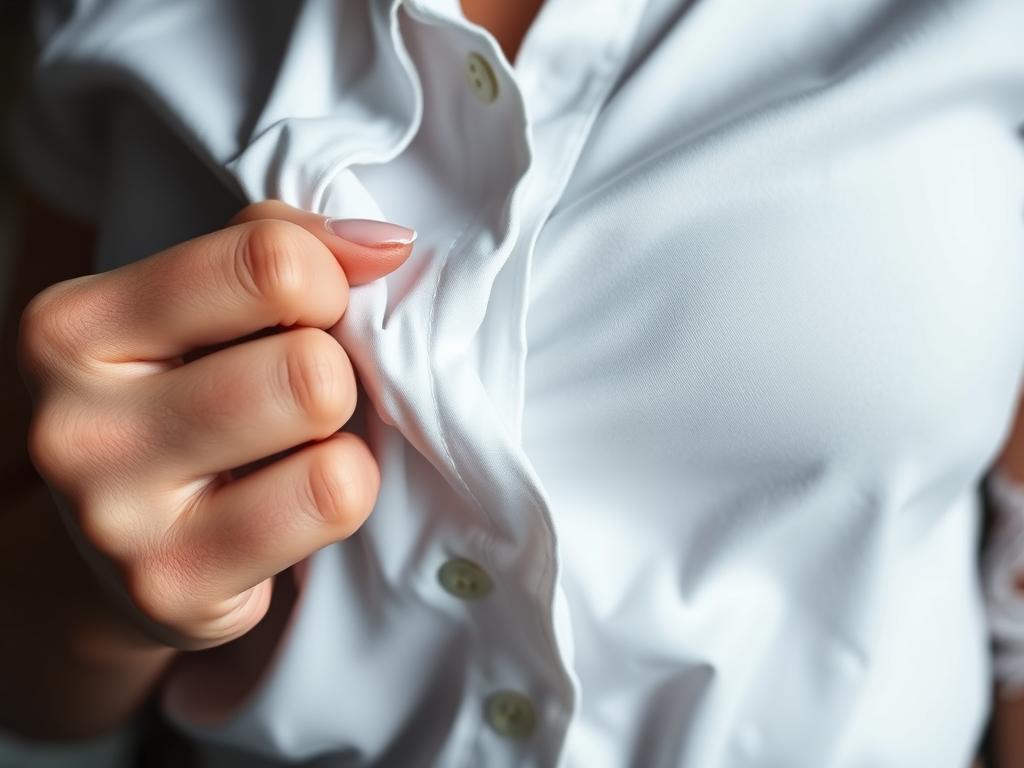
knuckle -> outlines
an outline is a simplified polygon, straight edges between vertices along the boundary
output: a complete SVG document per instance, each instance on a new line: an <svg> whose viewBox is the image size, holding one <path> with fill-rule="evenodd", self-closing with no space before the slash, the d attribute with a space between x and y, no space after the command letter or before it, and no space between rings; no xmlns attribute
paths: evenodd
<svg viewBox="0 0 1024 768"><path fill-rule="evenodd" d="M183 606L182 591L176 581L174 571L166 567L160 558L144 557L125 565L122 569L122 578L128 598L139 612L150 621L162 626L172 627L181 622L184 613Z"/></svg>
<svg viewBox="0 0 1024 768"><path fill-rule="evenodd" d="M322 425L325 435L341 427L354 412L354 399L355 395L354 374L347 356L339 344L325 332L315 329L301 329L291 333L290 346L285 355L283 368L285 381L285 388L290 398L305 415L316 424Z"/></svg>
<svg viewBox="0 0 1024 768"><path fill-rule="evenodd" d="M270 583L266 582L244 593L225 598L211 581L209 571L203 564L210 553L204 552L202 546L189 546L184 542L171 539L151 548L119 567L127 596L136 609L147 621L171 630L175 645L183 650L199 650L221 644L244 634L262 619L269 607L271 594Z"/></svg>
<svg viewBox="0 0 1024 768"><path fill-rule="evenodd" d="M56 399L46 401L34 412L29 424L26 445L28 456L39 474L58 492L77 498L107 489L112 490L123 485L152 451L151 440L130 411L97 412L85 409L76 404Z"/></svg>
<svg viewBox="0 0 1024 768"><path fill-rule="evenodd" d="M317 521L339 530L342 535L347 537L356 531L372 510L376 497L372 479L363 472L363 461L353 461L349 453L336 450L323 450L311 463L308 475L308 499L310 511L315 515Z"/></svg>
<svg viewBox="0 0 1024 768"><path fill-rule="evenodd" d="M75 478L82 480L89 478L124 474L126 469L138 464L151 448L149 439L144 428L135 418L131 410L106 409L101 411L88 410L77 406L52 405L37 412L30 429L29 452L40 472L48 472L56 478Z"/></svg>
<svg viewBox="0 0 1024 768"><path fill-rule="evenodd" d="M258 300L279 306L285 314L302 300L304 280L302 250L299 234L301 230L298 226L281 220L260 220L251 223L245 229L239 243L238 254L235 260L236 278L246 292Z"/></svg>
<svg viewBox="0 0 1024 768"><path fill-rule="evenodd" d="M213 602L199 609L190 632L191 644L196 650L227 642L246 633L262 620L270 606L272 590L268 581L230 599Z"/></svg>
<svg viewBox="0 0 1024 768"><path fill-rule="evenodd" d="M50 404L35 410L29 425L27 440L27 452L32 463L43 478L58 485L63 485L67 481L74 456L67 431L64 427L66 419L61 409Z"/></svg>
<svg viewBox="0 0 1024 768"><path fill-rule="evenodd" d="M75 450L98 467L104 467L108 473L120 473L128 468L136 465L152 451L152 440L144 424L135 418L135 414L131 411L112 410L94 414L89 418L83 420L75 435Z"/></svg>
<svg viewBox="0 0 1024 768"><path fill-rule="evenodd" d="M115 505L102 503L89 499L80 499L72 511L74 523L86 544L101 555L113 561L118 562L130 557L132 552L139 546L138 537L125 522L124 510L118 509Z"/></svg>
<svg viewBox="0 0 1024 768"><path fill-rule="evenodd" d="M90 322L87 316L85 299L72 289L75 281L69 280L52 285L33 297L23 311L20 320L17 345L19 361L26 372L37 375L56 366L59 361L79 357L84 341L89 337L86 330Z"/></svg>

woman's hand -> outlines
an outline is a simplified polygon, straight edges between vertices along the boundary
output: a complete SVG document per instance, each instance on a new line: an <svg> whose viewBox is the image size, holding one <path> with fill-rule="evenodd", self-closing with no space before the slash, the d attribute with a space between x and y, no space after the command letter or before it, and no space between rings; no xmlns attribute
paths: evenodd
<svg viewBox="0 0 1024 768"><path fill-rule="evenodd" d="M374 279L395 269L411 254L411 230L341 221L339 236L326 229L323 218L273 201L246 207L228 227L118 269L57 283L33 298L22 317L18 361L35 403L28 447L34 464L54 493L73 537L134 626L156 641L182 650L219 646L247 632L262 618L269 604L273 576L323 546L350 536L370 514L379 489L379 468L363 440L339 431L355 409L356 385L353 369L342 347L326 332L345 312L349 285ZM269 458L275 459L239 476L230 471ZM270 327L283 332L252 337Z"/></svg>

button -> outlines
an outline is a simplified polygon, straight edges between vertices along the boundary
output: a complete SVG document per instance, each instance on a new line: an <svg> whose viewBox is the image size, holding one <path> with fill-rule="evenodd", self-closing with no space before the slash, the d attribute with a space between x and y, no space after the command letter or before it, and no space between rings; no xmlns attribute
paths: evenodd
<svg viewBox="0 0 1024 768"><path fill-rule="evenodd" d="M515 691L500 691L489 696L485 704L486 718L490 726L498 733L509 738L522 739L527 737L533 732L536 720L533 705L525 695Z"/></svg>
<svg viewBox="0 0 1024 768"><path fill-rule="evenodd" d="M483 56L475 52L470 52L467 57L466 64L466 73L467 81L471 89L480 101L484 103L491 103L496 100L498 92L498 82L491 66Z"/></svg>
<svg viewBox="0 0 1024 768"><path fill-rule="evenodd" d="M454 558L444 563L439 570L438 576L440 582L446 591L455 596L464 599L476 599L484 597L492 590L492 581L488 574L478 565L464 558Z"/></svg>

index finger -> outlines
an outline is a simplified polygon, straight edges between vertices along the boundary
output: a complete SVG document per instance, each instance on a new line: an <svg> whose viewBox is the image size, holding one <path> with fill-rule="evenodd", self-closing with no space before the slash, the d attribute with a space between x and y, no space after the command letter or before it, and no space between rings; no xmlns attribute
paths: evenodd
<svg viewBox="0 0 1024 768"><path fill-rule="evenodd" d="M358 282L376 278L398 267L411 253L413 237L377 244L356 243L338 236L325 227L325 218L278 204L262 210L276 215L272 218L256 218L252 211L237 218L240 223L181 244L143 260L111 271L82 286L93 293L92 302L98 304L97 323L90 323L89 347L106 360L161 360L174 358L194 349L236 339L269 327L298 325L329 329L341 318L347 305L350 272Z"/></svg>
<svg viewBox="0 0 1024 768"><path fill-rule="evenodd" d="M371 281L391 272L408 258L417 235L414 230L387 222L359 219L327 219L321 215L295 208L277 200L267 200L245 207L231 219L231 224L236 224L271 219L289 221L300 225L316 237L334 254L346 275L349 285L357 285Z"/></svg>

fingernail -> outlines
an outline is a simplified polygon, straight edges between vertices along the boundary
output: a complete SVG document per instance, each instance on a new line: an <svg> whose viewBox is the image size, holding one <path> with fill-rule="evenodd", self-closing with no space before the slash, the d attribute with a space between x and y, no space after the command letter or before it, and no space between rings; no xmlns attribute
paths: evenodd
<svg viewBox="0 0 1024 768"><path fill-rule="evenodd" d="M325 220L325 227L334 234L353 243L365 246L400 245L408 245L416 239L416 234L415 230L383 221L353 218L333 218Z"/></svg>

